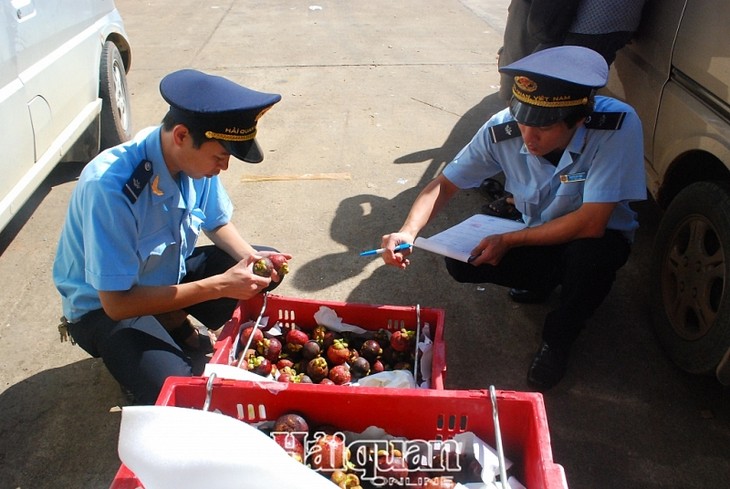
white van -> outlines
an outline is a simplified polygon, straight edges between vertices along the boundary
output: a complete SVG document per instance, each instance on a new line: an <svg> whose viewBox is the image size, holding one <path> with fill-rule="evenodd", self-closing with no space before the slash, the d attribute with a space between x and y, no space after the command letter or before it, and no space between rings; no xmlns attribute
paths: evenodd
<svg viewBox="0 0 730 489"><path fill-rule="evenodd" d="M51 171L61 161L88 161L102 149L128 139L131 135L131 117L126 77L131 61L130 47L121 17L112 0L0 0L0 147L2 151L0 162L0 229L4 228Z"/></svg>
<svg viewBox="0 0 730 489"><path fill-rule="evenodd" d="M645 152L648 187L658 205L664 211L655 240L651 266L650 304L656 333L662 345L674 362L688 372L715 375L723 384L730 385L730 45L725 32L730 23L730 9L726 0L649 0L636 39L620 51L613 67L608 88L611 95L625 100L635 107L644 124Z"/></svg>

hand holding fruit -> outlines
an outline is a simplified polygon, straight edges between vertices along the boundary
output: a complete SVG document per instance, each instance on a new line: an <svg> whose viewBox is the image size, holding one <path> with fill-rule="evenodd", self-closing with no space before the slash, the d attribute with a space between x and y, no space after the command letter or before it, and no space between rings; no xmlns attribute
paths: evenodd
<svg viewBox="0 0 730 489"><path fill-rule="evenodd" d="M276 285L272 285L279 282L290 271L288 262L292 257L291 255L277 252L259 252L259 255L251 267L254 274L263 277L270 278L271 282L263 291L271 290Z"/></svg>
<svg viewBox="0 0 730 489"><path fill-rule="evenodd" d="M230 268L221 274L215 277L218 283L213 286L220 291L220 297L232 298L242 300L246 300L253 297L270 284L271 279L254 274L252 270L253 264L261 256L252 255L240 261Z"/></svg>
<svg viewBox="0 0 730 489"><path fill-rule="evenodd" d="M289 268L288 261L291 257L291 255L287 255L280 253L271 253L261 257L253 264L253 272L259 276L270 277L274 274L276 274L281 278L289 272Z"/></svg>

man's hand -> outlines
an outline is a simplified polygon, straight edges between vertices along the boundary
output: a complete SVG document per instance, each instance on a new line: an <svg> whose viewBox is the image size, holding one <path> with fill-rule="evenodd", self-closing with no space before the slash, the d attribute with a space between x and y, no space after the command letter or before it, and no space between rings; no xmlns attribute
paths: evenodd
<svg viewBox="0 0 730 489"><path fill-rule="evenodd" d="M418 233L447 203L459 190L457 186L448 180L444 175L440 174L429 183L420 193L414 202L404 223L398 232L382 236L381 247L387 250L381 255L384 262L388 265L404 269L410 264L408 257L413 250L409 248L395 253L394 247L403 243L413 244Z"/></svg>
<svg viewBox="0 0 730 489"><path fill-rule="evenodd" d="M472 265L477 266L488 264L495 266L499 264L504 255L509 251L510 247L502 235L498 234L485 237L480 242L471 252L473 259L469 260Z"/></svg>
<svg viewBox="0 0 730 489"><path fill-rule="evenodd" d="M498 235L485 237L471 253L474 258L470 263L476 266L483 264L497 265L503 257L511 248L521 246L546 246L565 243L576 239L601 237L605 232L606 226L617 203L584 203L581 207L574 211L546 223L536 226Z"/></svg>
<svg viewBox="0 0 730 489"><path fill-rule="evenodd" d="M253 264L264 255L272 252L261 252L249 255L224 272L197 281L165 286L145 286L137 285L128 290L120 291L99 291L99 296L104 310L110 318L117 320L146 315L156 315L184 309L192 305L225 297L241 300L247 300L264 290L273 281L279 281L281 277L274 272L271 277L262 277L253 273ZM288 260L292 255L286 255Z"/></svg>
<svg viewBox="0 0 730 489"><path fill-rule="evenodd" d="M241 300L246 300L254 296L267 287L272 280L279 282L280 278L274 270L271 277L262 277L253 273L253 263L269 252L262 252L255 255L251 255L240 261L221 275L221 296L233 298Z"/></svg>
<svg viewBox="0 0 730 489"><path fill-rule="evenodd" d="M406 233L391 233L393 234L383 235L381 242L381 247L386 249L381 255L384 262L388 265L404 269L411 263L407 258L412 252L411 247L397 252L394 251L394 247L402 243L413 243L414 237Z"/></svg>

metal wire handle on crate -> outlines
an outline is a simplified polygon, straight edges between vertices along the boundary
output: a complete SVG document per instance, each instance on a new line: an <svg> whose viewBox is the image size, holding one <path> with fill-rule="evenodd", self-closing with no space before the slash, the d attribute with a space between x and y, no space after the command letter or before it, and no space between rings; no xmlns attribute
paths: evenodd
<svg viewBox="0 0 730 489"><path fill-rule="evenodd" d="M420 314L420 304L416 304L416 342L414 357L413 375L417 386L418 384L418 366L419 364L418 359L418 355L419 349L418 344L420 340L421 319Z"/></svg>
<svg viewBox="0 0 730 489"><path fill-rule="evenodd" d="M257 319L254 324L250 335L242 351L241 358L240 358L237 366L240 368L242 364L245 359L245 353L249 348L252 342L254 335L260 324L266 309L268 296L269 292L267 291L263 293L263 301L261 309ZM234 345L233 354L235 355L237 345ZM240 330L237 336L237 341L240 337Z"/></svg>
<svg viewBox="0 0 730 489"><path fill-rule="evenodd" d="M239 328L235 336L234 342L230 351L229 350L229 355L228 364L233 365L236 359L235 357L238 350L238 346L240 341L241 332L242 332L244 324L242 320ZM265 291L263 297L263 302L261 311L257 320L256 324L259 324L261 320L265 310L267 302L268 292L269 291ZM246 346L247 349L250 344L250 339ZM252 338L253 334L249 337ZM240 363L238 365L240 368Z"/></svg>
<svg viewBox="0 0 730 489"><path fill-rule="evenodd" d="M489 390L492 404L493 420L495 435L495 441L498 457L501 483L502 489L509 489L510 487L507 480L505 461L499 418L498 411L496 392L494 385L490 385Z"/></svg>
<svg viewBox="0 0 730 489"><path fill-rule="evenodd" d="M206 384L206 397L203 406L203 411L209 411L210 409L211 401L212 397L213 383L216 378L217 377L215 373L211 373Z"/></svg>

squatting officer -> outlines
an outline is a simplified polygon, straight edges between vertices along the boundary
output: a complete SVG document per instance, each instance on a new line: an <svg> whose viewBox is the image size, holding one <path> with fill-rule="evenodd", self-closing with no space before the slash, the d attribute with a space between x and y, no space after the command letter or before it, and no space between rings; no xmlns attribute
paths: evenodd
<svg viewBox="0 0 730 489"><path fill-rule="evenodd" d="M472 252L470 264L446 258L447 271L459 282L490 283L511 287L510 296L516 302L544 302L560 285L560 303L545 317L541 344L528 370L527 381L541 391L558 383L566 372L571 347L588 320L610 291L618 269L626 263L638 221L628 203L646 198L641 124L634 110L623 102L594 94L607 81L608 67L602 56L586 47L565 46L539 51L499 70L513 78L512 98L508 108L494 115L445 169L418 195L400 231L382 237L382 246L388 250L381 256L387 264L402 268L408 266L410 250L396 253L392 249L399 243L412 243L419 232L460 189L476 188L487 178L504 172L506 190L514 195L515 204L527 225L525 229L500 235L485 236Z"/></svg>
<svg viewBox="0 0 730 489"><path fill-rule="evenodd" d="M62 297L63 313L71 337L92 356L101 357L110 372L137 404L153 404L167 376L200 375L200 365L192 360L211 351L213 338L192 325L188 313L213 331L230 319L238 299L248 299L270 285L271 279L252 274L252 264L257 258L273 252L273 248L254 248L243 239L231 221L232 204L217 175L228 168L230 156L255 164L264 158L255 139L258 119L282 97L248 89L227 79L193 70L181 70L165 76L160 85L161 96L171 105L160 126L142 130L134 139L100 154L85 167L74 190L59 243L53 271L55 284ZM201 231L214 245L195 247Z"/></svg>

